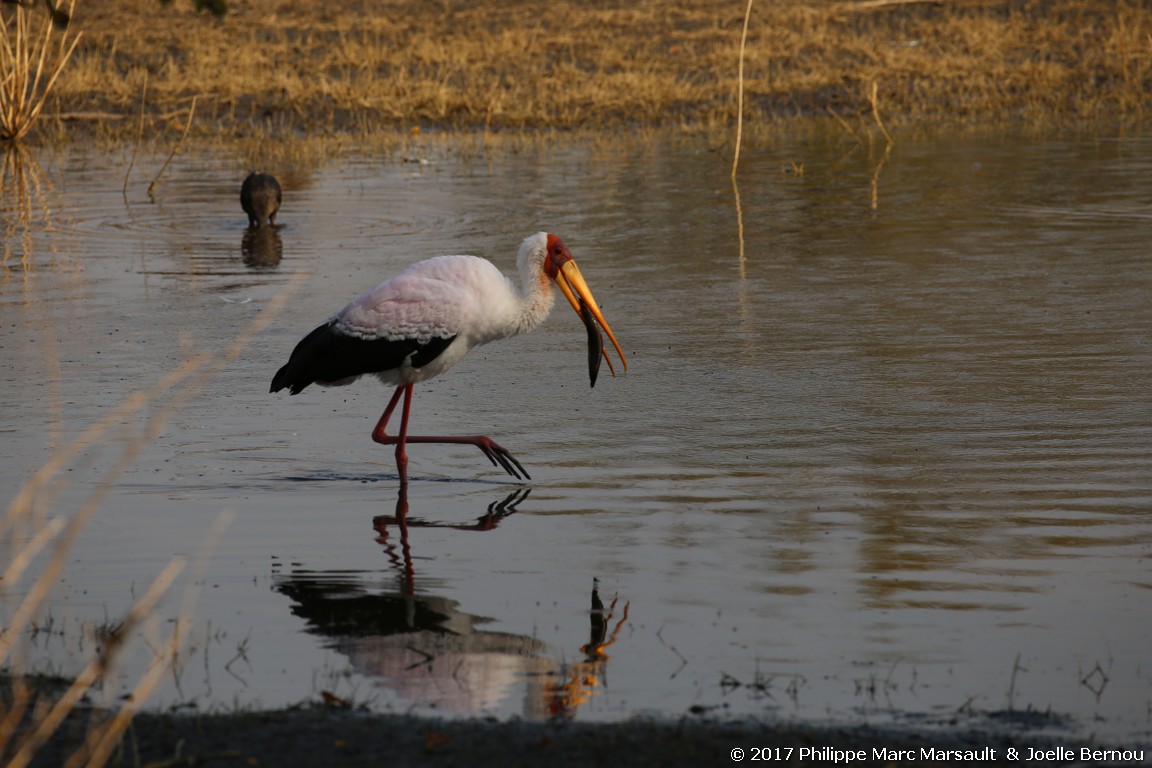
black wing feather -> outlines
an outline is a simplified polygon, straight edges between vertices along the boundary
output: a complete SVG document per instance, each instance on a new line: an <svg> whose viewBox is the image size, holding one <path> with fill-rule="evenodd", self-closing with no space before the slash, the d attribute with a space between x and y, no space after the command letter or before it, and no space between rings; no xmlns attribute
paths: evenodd
<svg viewBox="0 0 1152 768"><path fill-rule="evenodd" d="M357 376L385 371L400 367L410 355L412 367L420 368L437 358L457 337L435 337L424 343L414 339L389 340L385 339L366 340L347 335L336 328L334 320L316 328L297 344L288 361L273 377L270 392L277 392L289 387L291 395L297 394L312 383L326 384Z"/></svg>

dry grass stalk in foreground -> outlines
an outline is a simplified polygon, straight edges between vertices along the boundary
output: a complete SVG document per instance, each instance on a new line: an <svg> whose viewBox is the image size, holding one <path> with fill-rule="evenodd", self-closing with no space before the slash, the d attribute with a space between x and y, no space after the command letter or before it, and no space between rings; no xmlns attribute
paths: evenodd
<svg viewBox="0 0 1152 768"><path fill-rule="evenodd" d="M53 44L57 27L53 13L41 13L38 7L26 8L23 3L16 3L10 19L0 18L0 140L16 141L24 137L34 125L61 72L81 39L81 33L70 38L68 23ZM32 16L42 19L39 30L33 30ZM75 0L72 1L66 16L72 18L75 8Z"/></svg>
<svg viewBox="0 0 1152 768"><path fill-rule="evenodd" d="M0 762L9 768L24 767L78 705L87 691L109 670L130 634L154 618L154 609L184 566L182 559L175 557L117 624L117 628L56 700L34 700L31 685L24 679L22 638L33 629L37 616L57 584L76 539L101 506L108 493L144 447L159 435L172 415L234 359L278 315L301 280L297 279L262 312L223 354L207 351L191 356L149 388L130 395L121 404L56 451L16 494L0 521L0 543L6 547L9 558L0 581L0 597L9 597L38 556L51 549L35 580L22 593L0 631L0 661L13 681L9 695L0 694ZM198 577L190 580L179 617L166 640L149 644L158 649L134 689L111 717L92 720L93 725L83 746L65 765L103 766L120 740L135 712L175 662L191 624L190 618ZM98 481L73 516L53 515L53 502L67 484L63 470L90 450L101 450L124 429L126 421L137 418L154 408L139 431L124 438L120 458ZM199 560L203 567L226 519L221 517L211 531Z"/></svg>

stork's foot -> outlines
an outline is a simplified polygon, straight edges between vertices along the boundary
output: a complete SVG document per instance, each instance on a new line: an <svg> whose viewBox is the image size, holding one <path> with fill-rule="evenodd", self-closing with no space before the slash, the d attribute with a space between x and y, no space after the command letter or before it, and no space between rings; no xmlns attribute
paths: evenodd
<svg viewBox="0 0 1152 768"><path fill-rule="evenodd" d="M530 475L512 454L489 437L481 435L473 436L416 436L410 435L404 438L387 435L379 427L372 433L372 439L380 444L397 446L397 464L402 484L407 481L406 475L407 457L403 446L415 443L463 444L472 445L480 449L493 465L502 468L510 475L519 480L531 480Z"/></svg>
<svg viewBox="0 0 1152 768"><path fill-rule="evenodd" d="M516 479L529 480L530 476L517 459L508 451L491 439L485 436L477 436L474 444L487 456L494 466L499 466Z"/></svg>

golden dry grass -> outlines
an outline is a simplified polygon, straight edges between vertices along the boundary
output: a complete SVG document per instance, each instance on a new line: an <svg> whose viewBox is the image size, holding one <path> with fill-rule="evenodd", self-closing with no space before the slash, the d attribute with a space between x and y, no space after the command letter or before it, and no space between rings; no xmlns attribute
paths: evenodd
<svg viewBox="0 0 1152 768"><path fill-rule="evenodd" d="M234 0L224 21L193 12L190 1L162 7L156 0L124 0L116 3L87 3L77 9L75 23L85 35L73 61L57 83L57 131L86 126L122 139L135 135L141 102L150 128L168 126L179 131L193 96L199 101L193 135L228 138L341 135L420 127L514 131L632 126L732 126L735 122L739 51L746 1L652 0L646 3L549 0L410 2L395 0L324 3L307 0ZM752 4L744 73L745 121L752 126L798 115L871 119L873 83L885 120L891 123L951 121L977 122L1142 121L1152 101L1152 11L1147 0L959 0L955 2L759 1Z"/></svg>
<svg viewBox="0 0 1152 768"><path fill-rule="evenodd" d="M45 13L16 4L7 17L0 18L0 139L11 142L19 140L31 130L44 106L56 80L79 41L79 36L70 35L67 12L60 11L62 31L53 22L56 12ZM74 10L74 0L68 11Z"/></svg>

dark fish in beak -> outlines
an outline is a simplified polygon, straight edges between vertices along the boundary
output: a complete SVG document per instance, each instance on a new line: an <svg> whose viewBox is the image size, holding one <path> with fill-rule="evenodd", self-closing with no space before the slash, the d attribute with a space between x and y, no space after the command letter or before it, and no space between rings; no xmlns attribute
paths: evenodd
<svg viewBox="0 0 1152 768"><path fill-rule="evenodd" d="M591 386L595 386L603 354L603 337L600 328L587 303L582 296L578 296L580 316L586 327L588 343L588 361Z"/></svg>

